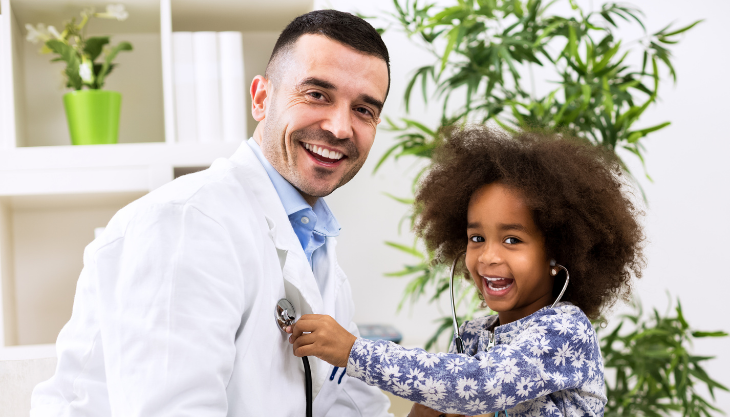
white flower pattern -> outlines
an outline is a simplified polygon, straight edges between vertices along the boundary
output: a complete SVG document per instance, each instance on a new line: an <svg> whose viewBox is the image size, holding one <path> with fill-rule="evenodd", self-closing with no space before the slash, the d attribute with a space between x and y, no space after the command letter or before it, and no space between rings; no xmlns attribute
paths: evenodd
<svg viewBox="0 0 730 417"><path fill-rule="evenodd" d="M554 308L546 307L526 318L495 328L495 346L487 352L487 331L495 322L496 316L483 317L463 324L461 328L466 354L452 353L431 354L420 349L407 349L387 341L374 341L358 338L350 354L346 374L414 402L419 402L442 412L473 415L506 410L510 417L547 416L603 416L606 402L602 359L596 337L590 322L580 309L567 302L561 302Z"/></svg>

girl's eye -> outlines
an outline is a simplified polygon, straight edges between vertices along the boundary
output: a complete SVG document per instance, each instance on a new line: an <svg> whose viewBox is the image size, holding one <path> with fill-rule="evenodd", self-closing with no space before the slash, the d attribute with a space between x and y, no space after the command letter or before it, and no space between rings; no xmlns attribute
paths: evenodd
<svg viewBox="0 0 730 417"><path fill-rule="evenodd" d="M512 245L512 244L516 244L522 242L517 238L513 237L509 237L505 239L504 243Z"/></svg>
<svg viewBox="0 0 730 417"><path fill-rule="evenodd" d="M473 236L468 239L473 242L480 243L485 241L483 237L479 236Z"/></svg>

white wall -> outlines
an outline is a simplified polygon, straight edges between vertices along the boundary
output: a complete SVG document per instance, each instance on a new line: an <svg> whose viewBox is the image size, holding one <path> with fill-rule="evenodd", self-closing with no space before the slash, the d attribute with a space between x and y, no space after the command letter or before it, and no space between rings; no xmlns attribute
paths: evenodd
<svg viewBox="0 0 730 417"><path fill-rule="evenodd" d="M633 3L645 12L648 32L655 32L671 22L682 26L698 19L707 19L686 35L673 49L678 84L664 84L659 103L649 109L641 122L643 127L669 120L673 124L646 140L647 168L655 183L641 179L649 201L645 216L648 265L635 291L648 311L653 307L664 313L667 306L666 290L674 297L680 296L687 320L696 329L730 331L727 306L730 289L730 137L726 121L729 109L730 83L726 74L730 63L726 43L726 19L730 14L730 2L703 0L690 3L677 0L642 0ZM375 163L392 142L392 134L380 130L368 162L351 184L335 192L328 200L343 227L338 252L340 262L351 279L358 312L356 318L360 323L391 322L405 334L405 344L420 344L433 332L432 320L448 311L448 304L443 302L441 308L422 302L396 315L396 308L407 280L382 277L383 273L396 270L411 259L385 246L382 241L391 240L409 243L409 235L398 236L397 225L405 208L384 196L383 191L407 197L414 171L407 160L388 164L375 177L370 174ZM405 114L402 97L408 75L414 69L431 61L426 53L414 47L402 33L391 29L384 38L391 55L393 83L384 114L396 118ZM730 338L699 340L694 353L720 356L707 367L711 376L730 387ZM340 1L320 2L319 6L371 15L393 10L390 0L378 0L367 3ZM416 108L410 115L424 121L432 120L439 113ZM719 407L730 412L730 393L718 392L717 397ZM633 159L632 170L640 175L642 167ZM633 32L622 32L622 36L634 36ZM585 8L592 5L587 1L582 1Z"/></svg>

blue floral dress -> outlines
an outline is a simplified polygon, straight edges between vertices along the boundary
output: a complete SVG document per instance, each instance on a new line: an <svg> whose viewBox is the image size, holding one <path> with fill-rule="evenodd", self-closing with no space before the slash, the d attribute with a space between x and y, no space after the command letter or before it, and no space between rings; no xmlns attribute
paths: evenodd
<svg viewBox="0 0 730 417"><path fill-rule="evenodd" d="M494 333L488 330L495 323L497 316L482 317L463 324L461 330L466 354L453 353L453 345L450 353L429 353L421 349L407 349L393 343L381 340L375 341L358 338L351 350L346 374L399 396L445 413L473 415L505 410L510 417L543 416L602 416L607 399L605 393L602 356L594 330L589 320L579 308L567 302L561 302L553 308L546 307L520 320L496 327Z"/></svg>

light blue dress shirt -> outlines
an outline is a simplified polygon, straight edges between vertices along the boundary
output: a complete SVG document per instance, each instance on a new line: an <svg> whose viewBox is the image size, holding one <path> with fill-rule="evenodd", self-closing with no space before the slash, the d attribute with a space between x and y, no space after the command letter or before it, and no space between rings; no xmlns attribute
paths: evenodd
<svg viewBox="0 0 730 417"><path fill-rule="evenodd" d="M297 236L311 266L313 266L312 257L314 252L326 243L326 237L335 237L339 235L341 227L327 205L323 198L319 198L313 207L309 205L297 189L285 179L281 175L269 162L264 156L259 145L254 139L250 138L247 142L265 169L282 203L294 231ZM317 279L319 286L323 285Z"/></svg>

